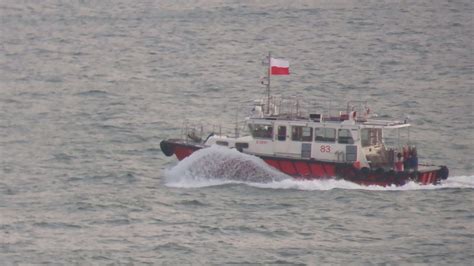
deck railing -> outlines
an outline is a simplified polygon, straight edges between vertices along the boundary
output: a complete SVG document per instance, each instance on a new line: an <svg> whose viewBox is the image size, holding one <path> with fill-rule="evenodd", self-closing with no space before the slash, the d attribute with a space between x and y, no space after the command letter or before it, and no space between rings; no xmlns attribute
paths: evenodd
<svg viewBox="0 0 474 266"><path fill-rule="evenodd" d="M181 135L186 142L204 142L209 136L213 134L223 136L235 137L239 137L245 126L246 126L245 121L240 121L233 125L227 125L210 123L202 122L192 122L188 120L184 120L181 131Z"/></svg>
<svg viewBox="0 0 474 266"><path fill-rule="evenodd" d="M352 101L348 102L346 108L341 108L342 104L334 101L323 101L308 100L301 97L295 97L283 98L280 96L271 96L269 101L270 109L265 106L266 102L262 101L258 102L262 105L262 110L269 110L269 112L264 115L271 117L277 117L289 119L305 118L309 118L311 114L316 114L320 115L322 121L335 121L348 120L350 114L354 115L353 119L357 121L367 121L370 114L370 110L366 101Z"/></svg>

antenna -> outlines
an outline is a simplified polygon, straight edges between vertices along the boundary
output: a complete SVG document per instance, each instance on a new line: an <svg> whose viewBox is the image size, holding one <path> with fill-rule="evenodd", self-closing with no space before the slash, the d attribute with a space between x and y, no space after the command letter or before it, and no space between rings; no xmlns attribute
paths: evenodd
<svg viewBox="0 0 474 266"><path fill-rule="evenodd" d="M239 122L238 118L239 112L238 108L236 108L235 127L235 138L239 138L240 137L239 126Z"/></svg>
<svg viewBox="0 0 474 266"><path fill-rule="evenodd" d="M268 116L270 113L270 86L271 68L271 52L269 52L268 55L268 61L267 78L267 112Z"/></svg>

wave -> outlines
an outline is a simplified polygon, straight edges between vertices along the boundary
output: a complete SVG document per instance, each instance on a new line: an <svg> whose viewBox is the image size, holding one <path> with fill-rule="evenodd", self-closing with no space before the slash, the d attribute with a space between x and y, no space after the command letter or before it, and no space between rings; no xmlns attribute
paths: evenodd
<svg viewBox="0 0 474 266"><path fill-rule="evenodd" d="M423 185L413 182L398 187L394 185L386 187L378 186L364 186L344 180L329 179L317 180L297 180L278 171L268 165L261 159L254 156L241 153L235 150L217 146L214 146L194 152L191 156L184 159L171 169L165 170L165 182L166 186L179 188L192 188L218 186L229 184L242 184L254 187L270 189L319 190L346 189L389 191L418 190L427 190L453 188L474 188L474 175L468 176L458 176L450 177L437 185Z"/></svg>
<svg viewBox="0 0 474 266"><path fill-rule="evenodd" d="M428 190L452 188L474 188L474 176L458 176L454 177L450 177L437 185L423 185L414 182L410 182L402 186L396 186L394 185L385 187L373 185L369 186L365 186L343 180L327 179L329 180L300 180L290 179L279 182L275 182L267 184L253 184L249 183L248 185L262 188L281 189L311 190L320 190L343 189L363 190L386 191L424 190Z"/></svg>
<svg viewBox="0 0 474 266"><path fill-rule="evenodd" d="M259 158L254 156L241 153L235 150L217 146L213 146L209 148L199 150L183 160L170 170L165 171L166 181L168 186L181 187L195 187L219 185L231 183L252 183L261 184L275 182L292 178L272 168Z"/></svg>

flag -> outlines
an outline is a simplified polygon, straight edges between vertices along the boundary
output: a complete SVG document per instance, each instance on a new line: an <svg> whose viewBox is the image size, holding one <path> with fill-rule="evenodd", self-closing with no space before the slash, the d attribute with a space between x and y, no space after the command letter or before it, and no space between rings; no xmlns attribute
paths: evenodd
<svg viewBox="0 0 474 266"><path fill-rule="evenodd" d="M271 58L270 61L271 71L271 75L289 75L289 62L284 60L280 59Z"/></svg>

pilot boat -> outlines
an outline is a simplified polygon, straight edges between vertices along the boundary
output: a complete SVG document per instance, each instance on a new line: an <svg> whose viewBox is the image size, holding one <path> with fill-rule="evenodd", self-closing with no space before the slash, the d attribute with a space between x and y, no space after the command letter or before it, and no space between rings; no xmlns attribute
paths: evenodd
<svg viewBox="0 0 474 266"><path fill-rule="evenodd" d="M202 127L197 128L185 127L181 138L174 138L161 141L160 148L166 156L176 156L178 160L182 160L198 150L217 145L259 157L269 165L293 178L309 180L328 179L341 179L364 185L393 186L401 186L409 182L415 182L423 185L436 184L448 178L449 171L446 166L419 163L417 148L409 142L405 143L399 139L402 130L409 132L410 125L407 120L382 120L373 116L366 101L350 101L338 112L325 111L315 112L311 107L306 110L300 100L281 99L270 94L270 76L275 75L289 75L289 65L287 61L272 58L269 53L267 77L261 82L267 86L267 94L265 99L254 102L252 113L245 121L246 134L242 134L236 130L234 136L229 136L216 129L206 133ZM398 136L389 143L386 136Z"/></svg>

